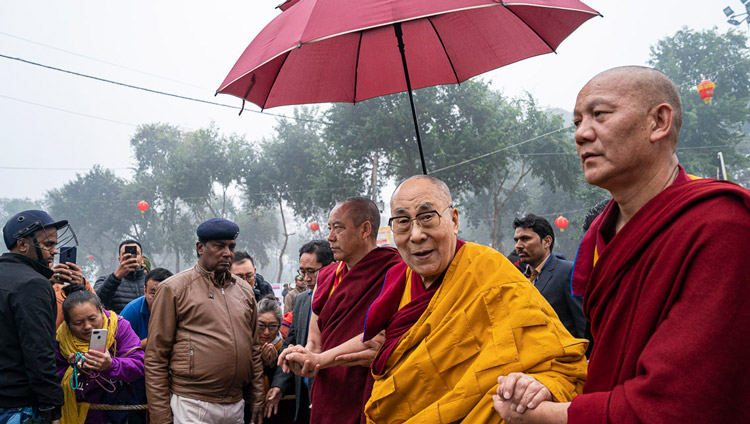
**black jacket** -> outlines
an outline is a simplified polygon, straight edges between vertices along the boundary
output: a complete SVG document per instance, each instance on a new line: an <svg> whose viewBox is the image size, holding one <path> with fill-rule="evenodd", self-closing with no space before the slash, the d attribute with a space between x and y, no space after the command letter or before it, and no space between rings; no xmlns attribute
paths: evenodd
<svg viewBox="0 0 750 424"><path fill-rule="evenodd" d="M254 290L256 298L258 302L264 297L269 296L267 295L275 296L271 285L267 282L264 279L261 274L255 274L255 281Z"/></svg>
<svg viewBox="0 0 750 424"><path fill-rule="evenodd" d="M52 409L52 419L59 419L63 400L62 388L56 373L55 352L56 315L57 311L55 294L49 279L53 273L50 268L19 254L5 253L0 258L0 340L2 344L0 351L0 407L5 408L14 407L37 406L44 410Z"/></svg>
<svg viewBox="0 0 750 424"><path fill-rule="evenodd" d="M295 299L293 310L292 321L287 338L283 341L282 350L292 344L305 346L307 342L309 322L311 311L312 295L309 290L298 295ZM296 399L295 422L300 413L309 411L309 389L312 385L313 379L309 379L308 388L304 385L302 377L289 373L284 373L281 367L277 367L270 386L280 388L282 395L296 394ZM302 390L308 390L308 392L303 396ZM307 403L302 404L304 398Z"/></svg>
<svg viewBox="0 0 750 424"><path fill-rule="evenodd" d="M106 276L99 277L95 283L94 288L105 309L112 310L119 315L125 306L133 300L144 295L145 277L145 271L142 269L137 271L128 273L120 280L112 273Z"/></svg>

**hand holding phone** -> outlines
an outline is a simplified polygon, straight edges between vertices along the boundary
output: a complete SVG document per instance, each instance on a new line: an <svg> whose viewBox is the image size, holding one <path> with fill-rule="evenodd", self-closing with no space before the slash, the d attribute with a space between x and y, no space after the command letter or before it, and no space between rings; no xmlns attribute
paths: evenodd
<svg viewBox="0 0 750 424"><path fill-rule="evenodd" d="M118 267L115 271L114 274L116 278L121 279L126 275L131 272L136 271L139 267L137 258L138 254L138 247L134 245L126 245L124 247L123 254L120 258Z"/></svg>
<svg viewBox="0 0 750 424"><path fill-rule="evenodd" d="M77 260L77 249L76 245L71 247L61 247L59 255L59 263L62 264L71 263L75 264Z"/></svg>
<svg viewBox="0 0 750 424"><path fill-rule="evenodd" d="M89 346L89 351L97 351L102 353L106 351L106 342L108 333L108 329L94 329L92 331Z"/></svg>

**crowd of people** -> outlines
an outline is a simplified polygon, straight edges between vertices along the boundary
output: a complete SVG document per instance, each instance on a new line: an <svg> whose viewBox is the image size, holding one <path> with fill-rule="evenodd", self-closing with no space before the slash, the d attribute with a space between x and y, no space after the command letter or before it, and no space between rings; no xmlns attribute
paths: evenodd
<svg viewBox="0 0 750 424"><path fill-rule="evenodd" d="M196 227L196 266L176 274L151 266L137 240L124 240L118 248L118 267L91 285L74 262L54 263L58 245L70 244L71 226L38 209L20 212L6 222L2 233L8 251L0 260L0 423L365 423L610 423L745 422L750 371L739 362L749 353L750 284L743 273L741 247L750 237L750 196L747 190L730 182L692 177L680 166L675 153L683 116L676 86L658 71L643 67L622 67L601 72L581 89L574 108L575 144L587 182L607 190L612 198L593 212L573 262L554 251L555 233L547 220L530 213L513 221L515 247L511 261L492 248L458 238L460 215L447 184L434 176L416 175L398 184L390 199L389 225L396 248L375 244L381 218L377 204L361 196L341 200L329 213L327 240L312 240L300 247L298 277L283 299L277 299L246 252L234 251L240 228L228 219L212 218Z"/></svg>

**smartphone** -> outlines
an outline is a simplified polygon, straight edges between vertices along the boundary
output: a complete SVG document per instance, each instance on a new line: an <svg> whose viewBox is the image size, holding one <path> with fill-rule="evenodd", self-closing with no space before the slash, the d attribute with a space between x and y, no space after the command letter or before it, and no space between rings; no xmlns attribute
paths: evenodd
<svg viewBox="0 0 750 424"><path fill-rule="evenodd" d="M124 251L125 254L130 254L134 257L136 257L138 254L138 250L137 246L132 245L130 246L125 246Z"/></svg>
<svg viewBox="0 0 750 424"><path fill-rule="evenodd" d="M59 255L59 264L72 263L76 263L77 255L77 249L76 245L71 247L61 247Z"/></svg>
<svg viewBox="0 0 750 424"><path fill-rule="evenodd" d="M99 352L104 353L106 349L106 342L108 333L108 329L94 329L92 331L89 346L89 351L94 350Z"/></svg>

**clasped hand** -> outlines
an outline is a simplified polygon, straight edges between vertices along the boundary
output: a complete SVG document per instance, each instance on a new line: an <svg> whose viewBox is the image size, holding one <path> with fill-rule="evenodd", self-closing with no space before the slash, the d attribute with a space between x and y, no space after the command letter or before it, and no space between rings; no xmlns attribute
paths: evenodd
<svg viewBox="0 0 750 424"><path fill-rule="evenodd" d="M507 421L517 414L521 414L528 409L535 409L541 402L552 400L551 392L540 382L532 376L518 372L498 377L498 383L497 394L493 395L494 409Z"/></svg>
<svg viewBox="0 0 750 424"><path fill-rule="evenodd" d="M282 370L286 373L292 372L296 375L309 378L315 377L320 369L320 354L316 354L308 351L304 346L298 345L290 345L280 354L277 364L282 367Z"/></svg>

